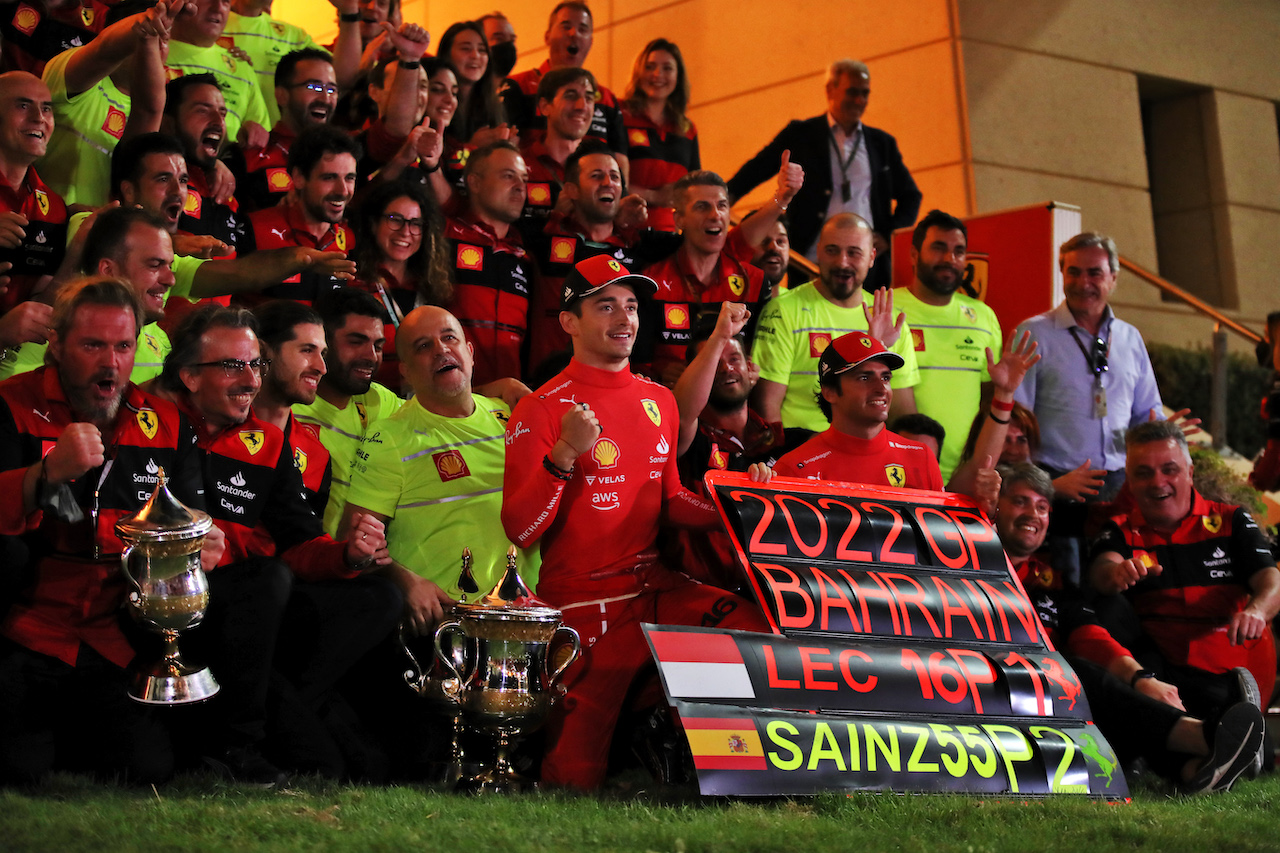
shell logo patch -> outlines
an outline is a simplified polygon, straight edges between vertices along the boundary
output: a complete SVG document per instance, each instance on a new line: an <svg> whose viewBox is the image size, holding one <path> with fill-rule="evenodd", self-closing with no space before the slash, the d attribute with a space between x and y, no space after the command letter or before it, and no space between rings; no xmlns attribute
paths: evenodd
<svg viewBox="0 0 1280 853"><path fill-rule="evenodd" d="M242 430L239 434L240 439L249 452L251 456L256 455L262 448L264 444L264 432L261 430Z"/></svg>
<svg viewBox="0 0 1280 853"><path fill-rule="evenodd" d="M680 304L669 304L664 306L666 327L670 329L686 329L690 328L690 314L686 305Z"/></svg>
<svg viewBox="0 0 1280 853"><path fill-rule="evenodd" d="M645 130L638 128L634 128L629 132L628 141L630 145L641 146L648 146L649 142L648 134Z"/></svg>
<svg viewBox="0 0 1280 853"><path fill-rule="evenodd" d="M831 337L830 333L820 332L809 332L809 344L810 356L816 358L820 357L823 352L831 344Z"/></svg>
<svg viewBox="0 0 1280 853"><path fill-rule="evenodd" d="M217 45L225 49L229 50L235 47L235 42L234 37L223 35L216 40Z"/></svg>
<svg viewBox="0 0 1280 853"><path fill-rule="evenodd" d="M912 328L911 333L914 350L918 352L926 351L925 337L922 329Z"/></svg>
<svg viewBox="0 0 1280 853"><path fill-rule="evenodd" d="M1218 533L1222 527L1222 516L1215 514L1206 516L1202 518L1202 523L1205 529L1211 533Z"/></svg>
<svg viewBox="0 0 1280 853"><path fill-rule="evenodd" d="M464 477L470 476L470 472L466 462L459 451L454 449L432 455L439 475L442 481L446 482Z"/></svg>
<svg viewBox="0 0 1280 853"><path fill-rule="evenodd" d="M47 193L40 189L35 189L34 194L38 209L42 215L49 215L50 203Z"/></svg>
<svg viewBox="0 0 1280 853"><path fill-rule="evenodd" d="M742 276L734 275L727 276L727 283L731 292L736 296L742 296L745 289L745 280Z"/></svg>
<svg viewBox="0 0 1280 853"><path fill-rule="evenodd" d="M40 14L33 8L24 4L19 7L13 19L13 23L15 28L26 35L31 36L40 22Z"/></svg>
<svg viewBox="0 0 1280 853"><path fill-rule="evenodd" d="M278 167L276 168L270 168L266 170L266 176L268 187L272 192L285 192L291 189L293 185L292 179L286 169Z"/></svg>
<svg viewBox="0 0 1280 853"><path fill-rule="evenodd" d="M335 244L339 251L347 251L347 237L345 229L341 228L336 229Z"/></svg>
<svg viewBox="0 0 1280 853"><path fill-rule="evenodd" d="M576 249L576 240L569 237L554 237L551 243L550 253L552 261L563 263L569 263L573 261L574 256Z"/></svg>
<svg viewBox="0 0 1280 853"><path fill-rule="evenodd" d="M298 448L294 448L294 464L300 473L305 473L307 469L308 458L306 453Z"/></svg>
<svg viewBox="0 0 1280 853"><path fill-rule="evenodd" d="M202 204L202 198L198 192L194 190L189 190L188 194L183 206L184 213L193 217L199 217Z"/></svg>
<svg viewBox="0 0 1280 853"><path fill-rule="evenodd" d="M660 410L656 401L652 399L644 398L641 403L643 409L653 423L657 426L661 426L662 421Z"/></svg>
<svg viewBox="0 0 1280 853"><path fill-rule="evenodd" d="M726 469L728 460L725 452L717 445L713 447L709 460L711 467L718 469Z"/></svg>
<svg viewBox="0 0 1280 853"><path fill-rule="evenodd" d="M107 115L102 126L103 131L116 139L120 139L125 128L127 117L123 111L113 106L109 107Z"/></svg>
<svg viewBox="0 0 1280 853"><path fill-rule="evenodd" d="M599 438L593 447L591 455L599 468L606 469L616 467L620 456L620 450L617 444L608 438Z"/></svg>
<svg viewBox="0 0 1280 853"><path fill-rule="evenodd" d="M457 268L474 271L483 271L483 251L478 247L467 244L459 244L457 252Z"/></svg>
<svg viewBox="0 0 1280 853"><path fill-rule="evenodd" d="M529 203L538 206L548 206L551 202L551 190L549 184L545 183L531 183L527 183L527 198Z"/></svg>
<svg viewBox="0 0 1280 853"><path fill-rule="evenodd" d="M897 487L905 487L905 470L903 466L890 464L885 466L885 471L887 479L890 485Z"/></svg>
<svg viewBox="0 0 1280 853"><path fill-rule="evenodd" d="M149 439L154 439L158 429L158 417L154 410L145 408L139 410L136 415L136 420L139 427L145 436Z"/></svg>

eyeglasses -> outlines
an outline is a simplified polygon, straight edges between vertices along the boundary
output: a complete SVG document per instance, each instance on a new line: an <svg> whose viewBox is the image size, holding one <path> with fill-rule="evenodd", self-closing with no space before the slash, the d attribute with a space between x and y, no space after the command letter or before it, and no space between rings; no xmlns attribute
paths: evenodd
<svg viewBox="0 0 1280 853"><path fill-rule="evenodd" d="M288 88L297 88L301 87L318 94L333 96L338 93L338 87L333 84L324 84L317 81L308 81L294 84Z"/></svg>
<svg viewBox="0 0 1280 853"><path fill-rule="evenodd" d="M258 358L248 362L238 359L225 359L217 361L198 363L191 365L191 368L220 367L228 378L238 377L247 368L260 376L266 374L271 363L269 359Z"/></svg>
<svg viewBox="0 0 1280 853"><path fill-rule="evenodd" d="M1108 361L1108 346L1107 341L1100 337L1095 337L1092 347L1092 359L1091 364L1095 374L1100 375L1109 370Z"/></svg>
<svg viewBox="0 0 1280 853"><path fill-rule="evenodd" d="M424 220L420 218L407 219L401 215L392 213L385 216L385 217L392 231L398 232L408 227L409 234L416 235L422 234Z"/></svg>

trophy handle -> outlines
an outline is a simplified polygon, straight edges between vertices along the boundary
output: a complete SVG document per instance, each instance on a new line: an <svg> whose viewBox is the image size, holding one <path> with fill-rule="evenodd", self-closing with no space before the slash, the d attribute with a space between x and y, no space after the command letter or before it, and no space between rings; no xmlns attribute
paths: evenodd
<svg viewBox="0 0 1280 853"><path fill-rule="evenodd" d="M410 661L410 668L405 670L403 674L404 679L409 686L417 691L421 691L423 682L427 674L414 654L409 647L405 638L405 625L401 622L397 629L397 638L401 648Z"/></svg>
<svg viewBox="0 0 1280 853"><path fill-rule="evenodd" d="M125 546L121 554L121 563L122 573L131 585L137 592L141 593L141 587L137 580L131 574L128 567L128 559L135 547L132 543Z"/></svg>
<svg viewBox="0 0 1280 853"><path fill-rule="evenodd" d="M555 684L559 678L572 663L581 655L581 643L580 636L574 628L563 625L557 628L552 638L552 643L563 635L568 638L572 651L556 669L549 675L548 686Z"/></svg>
<svg viewBox="0 0 1280 853"><path fill-rule="evenodd" d="M461 689L466 679L457 669L451 655L446 653L442 642L445 636L451 633L455 633L465 637L462 631L460 620L454 619L441 623L434 634L434 644L437 658L451 674L456 681L457 689ZM447 686L445 691L450 691Z"/></svg>

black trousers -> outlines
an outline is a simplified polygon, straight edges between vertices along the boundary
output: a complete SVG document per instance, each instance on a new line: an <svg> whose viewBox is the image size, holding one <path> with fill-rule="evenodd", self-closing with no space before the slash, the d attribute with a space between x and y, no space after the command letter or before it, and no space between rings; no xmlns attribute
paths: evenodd
<svg viewBox="0 0 1280 853"><path fill-rule="evenodd" d="M11 784L32 784L54 769L87 770L135 784L160 783L172 775L174 760L170 740L154 709L136 703L127 696L125 671L82 643L74 666L0 637L0 781Z"/></svg>

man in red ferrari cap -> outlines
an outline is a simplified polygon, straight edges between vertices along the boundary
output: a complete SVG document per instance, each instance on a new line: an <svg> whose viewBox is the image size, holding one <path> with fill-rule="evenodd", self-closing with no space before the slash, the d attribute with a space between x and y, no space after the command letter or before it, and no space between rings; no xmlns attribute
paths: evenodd
<svg viewBox="0 0 1280 853"><path fill-rule="evenodd" d="M855 331L836 338L821 354L818 367L819 381L818 405L832 426L781 458L773 470L779 475L941 491L944 487L937 459L924 445L893 433L885 427L893 394L890 385L892 371L903 366L904 359L864 332Z"/></svg>
<svg viewBox="0 0 1280 853"><path fill-rule="evenodd" d="M564 371L518 403L508 420L502 520L509 539L523 548L539 544L542 560L537 596L564 612L564 621L580 633L584 652L565 677L568 693L549 723L548 752L541 768L544 783L594 789L604 780L612 734L631 683L652 660L639 623L709 626L769 631L756 605L723 590L699 583L660 564L655 543L660 520L677 526L710 527L719 523L713 507L681 486L676 463L679 417L673 395L664 387L630 372L629 359L637 335L640 299L656 292L654 280L631 273L613 257L599 254L576 265L563 282L560 322L573 341L573 359ZM752 472L753 478L769 476L763 466Z"/></svg>

